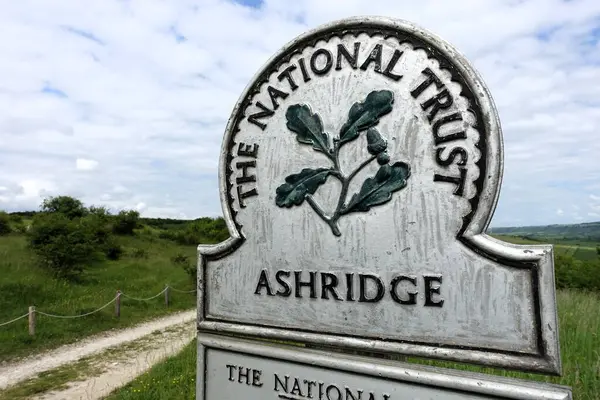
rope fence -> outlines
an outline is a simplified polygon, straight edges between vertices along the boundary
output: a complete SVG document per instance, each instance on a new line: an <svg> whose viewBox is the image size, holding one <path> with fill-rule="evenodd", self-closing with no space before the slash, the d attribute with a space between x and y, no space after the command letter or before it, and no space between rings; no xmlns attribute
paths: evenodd
<svg viewBox="0 0 600 400"><path fill-rule="evenodd" d="M35 333L36 320L35 316L38 314L53 318L69 319L85 317L96 313L103 310L114 303L115 305L115 316L120 318L121 302L121 297L135 301L147 301L155 299L164 294L165 304L167 307L169 304L169 292L173 291L181 293L192 293L196 292L196 289L186 291L177 289L166 285L162 291L152 297L144 298L138 298L130 296L118 290L115 297L99 308L93 311L78 315L59 315L36 310L35 306L29 306L29 312L4 323L0 323L0 327L16 322L27 317L29 318L29 334L33 336Z"/></svg>

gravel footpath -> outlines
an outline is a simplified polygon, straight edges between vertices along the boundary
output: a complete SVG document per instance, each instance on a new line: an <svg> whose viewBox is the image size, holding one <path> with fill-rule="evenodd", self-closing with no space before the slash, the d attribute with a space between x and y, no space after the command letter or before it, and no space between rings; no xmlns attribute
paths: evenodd
<svg viewBox="0 0 600 400"><path fill-rule="evenodd" d="M15 362L0 366L0 390L7 388L27 379L35 377L40 373L54 369L58 367L127 343L137 341L157 331L165 331L158 335L152 335L151 345L138 352L131 354L127 360L115 362L109 362L110 368L100 376L94 377L82 382L75 382L68 390L79 387L79 391L75 390L71 393L59 394L67 391L53 394L59 397L39 397L45 399L97 399L96 392L106 392L101 387L117 388L133 379L147 369L164 358L177 352L193 339L196 334L195 320L197 315L196 310L190 310L147 322L130 328L107 332L87 338L76 343L68 345ZM79 395L82 385L84 389L81 396Z"/></svg>

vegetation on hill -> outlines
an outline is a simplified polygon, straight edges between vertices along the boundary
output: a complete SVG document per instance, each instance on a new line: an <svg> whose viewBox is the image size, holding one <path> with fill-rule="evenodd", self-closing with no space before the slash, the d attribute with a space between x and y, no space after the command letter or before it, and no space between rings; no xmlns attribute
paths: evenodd
<svg viewBox="0 0 600 400"><path fill-rule="evenodd" d="M535 239L571 241L577 241L600 242L600 221L587 223L573 224L538 226L506 227L490 228L488 233L500 235L525 236Z"/></svg>
<svg viewBox="0 0 600 400"><path fill-rule="evenodd" d="M5 360L75 341L87 335L110 329L124 327L171 312L195 307L196 246L200 243L216 243L229 236L223 220L206 218L180 222L154 220L149 224L135 210L126 210L112 214L103 206L86 206L76 199L68 196L46 198L38 212L0 213L0 294L0 325L27 313L29 306L35 306L37 311L64 316L76 316L92 312L113 300L118 290L122 291L120 317L116 318L114 304L85 317L63 319L36 314L36 336L29 336L27 317L0 327L0 360ZM136 300L152 297L164 290L165 285L187 292L170 291L168 308L162 295L147 301Z"/></svg>

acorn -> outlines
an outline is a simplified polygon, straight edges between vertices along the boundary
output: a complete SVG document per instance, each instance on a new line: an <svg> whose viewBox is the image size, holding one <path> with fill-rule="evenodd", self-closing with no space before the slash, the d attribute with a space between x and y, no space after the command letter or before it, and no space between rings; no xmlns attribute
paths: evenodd
<svg viewBox="0 0 600 400"><path fill-rule="evenodd" d="M390 157L386 150L377 155L377 161L379 164L380 165L384 165L390 162Z"/></svg>
<svg viewBox="0 0 600 400"><path fill-rule="evenodd" d="M367 148L369 153L373 155L377 155L386 150L387 146L387 142L382 138L378 131L374 128L370 128L367 132L367 141L368 145Z"/></svg>

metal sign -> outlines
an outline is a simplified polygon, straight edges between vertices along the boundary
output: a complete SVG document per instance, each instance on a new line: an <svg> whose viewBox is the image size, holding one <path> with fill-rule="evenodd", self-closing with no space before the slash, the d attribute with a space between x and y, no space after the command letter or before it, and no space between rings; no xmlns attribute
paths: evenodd
<svg viewBox="0 0 600 400"><path fill-rule="evenodd" d="M410 399L429 400L437 399L456 400L510 399L521 400L566 400L572 398L570 389L566 387L489 376L399 363L387 363L364 358L334 355L323 352L271 346L255 342L235 340L207 335L198 337L198 382L196 399L203 400L242 399L247 400L388 400Z"/></svg>
<svg viewBox="0 0 600 400"><path fill-rule="evenodd" d="M279 51L256 75L239 100L226 127L220 162L220 197L231 238L222 244L199 247L199 329L388 353L396 353L548 373L560 374L560 364L552 247L511 245L485 235L499 194L503 165L502 137L497 112L484 82L464 57L445 41L409 23L385 18L353 18L326 25L302 35Z"/></svg>

